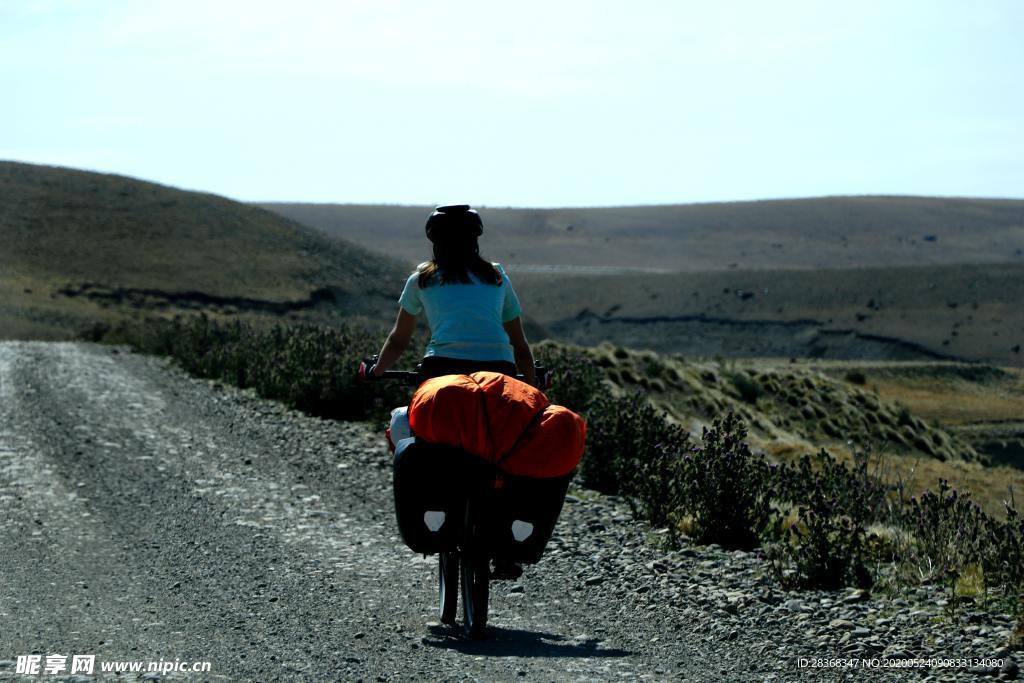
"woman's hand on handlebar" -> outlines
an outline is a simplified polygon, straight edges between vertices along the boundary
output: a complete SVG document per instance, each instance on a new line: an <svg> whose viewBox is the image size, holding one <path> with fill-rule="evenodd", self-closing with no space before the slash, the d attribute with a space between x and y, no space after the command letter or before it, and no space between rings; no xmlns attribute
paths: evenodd
<svg viewBox="0 0 1024 683"><path fill-rule="evenodd" d="M379 378L383 371L379 370L379 365L377 362L377 356L373 356L362 361L359 366L357 373L358 378L362 381L370 381Z"/></svg>

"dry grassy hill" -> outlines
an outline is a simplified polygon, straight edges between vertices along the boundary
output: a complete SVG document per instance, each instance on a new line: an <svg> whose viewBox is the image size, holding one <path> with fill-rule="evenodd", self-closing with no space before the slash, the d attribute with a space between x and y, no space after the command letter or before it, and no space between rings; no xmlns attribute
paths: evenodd
<svg viewBox="0 0 1024 683"><path fill-rule="evenodd" d="M330 319L341 315L392 316L394 292L406 275L405 265L345 241L328 239L319 232L262 209L212 195L180 190L119 176L0 161L0 338L25 337L60 338L93 320L107 320L153 312L166 314L199 308L216 312L273 316L292 315Z"/></svg>
<svg viewBox="0 0 1024 683"><path fill-rule="evenodd" d="M863 196L745 202L606 208L533 209L479 208L486 224L482 247L489 258L508 264L513 270L541 266L570 266L584 270L633 268L675 271L836 268L974 263L1024 263L1024 200ZM430 253L422 231L430 207L264 203L264 207L338 237L418 263Z"/></svg>
<svg viewBox="0 0 1024 683"><path fill-rule="evenodd" d="M823 447L841 459L851 458L853 448L873 454L873 469L888 480L906 482L909 494L935 488L940 477L972 492L991 514L1002 514L1002 501L1024 489L1024 433L1020 420L1024 406L1024 373L977 365L948 362L846 362L746 360L697 360L604 344L582 350L602 368L613 392L642 391L672 419L696 434L715 417L732 410L749 425L751 444L783 462Z"/></svg>
<svg viewBox="0 0 1024 683"><path fill-rule="evenodd" d="M697 356L918 360L952 358L1019 366L1024 362L1024 265L990 264L789 271L724 271L707 273L590 275L569 277L550 274L520 274L514 277L524 306L556 337L587 346L606 340L622 345Z"/></svg>
<svg viewBox="0 0 1024 683"><path fill-rule="evenodd" d="M606 340L623 345L694 356L919 359L964 359L1010 365L1024 365L1024 309L1017 303L1024 298L1024 201L909 197L834 197L817 199L597 209L481 209L486 226L481 245L484 256L507 264L527 310L553 337L589 346ZM327 232L416 263L430 254L421 228L429 207L288 204L264 204L268 208Z"/></svg>

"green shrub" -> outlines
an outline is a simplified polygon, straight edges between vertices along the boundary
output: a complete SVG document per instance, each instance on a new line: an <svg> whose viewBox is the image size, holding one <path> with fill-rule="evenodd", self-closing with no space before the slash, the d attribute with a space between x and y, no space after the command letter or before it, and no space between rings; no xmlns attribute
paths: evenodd
<svg viewBox="0 0 1024 683"><path fill-rule="evenodd" d="M547 396L552 402L566 407L575 412L585 414L589 403L597 396L605 392L603 385L604 373L598 365L584 351L568 346L543 341L534 348L536 359L542 362L545 367L554 371L552 386L547 392Z"/></svg>
<svg viewBox="0 0 1024 683"><path fill-rule="evenodd" d="M862 451L855 451L853 466L838 461L822 448L818 453L812 456L803 454L796 463L780 465L776 470L776 494L779 500L798 506L812 507L822 499L829 499L833 513L850 518L857 526L866 526L874 522L891 520L893 512L890 505L887 486L871 468L870 456Z"/></svg>
<svg viewBox="0 0 1024 683"><path fill-rule="evenodd" d="M984 558L984 565L992 574L995 580L1003 585L1007 597L1011 599L1015 595L1022 599L1017 601L1020 606L1024 608L1024 516L1015 509L1011 501L1006 503L1006 520L1000 524L994 521L990 522L992 531L989 535L990 544ZM1018 614L1024 619L1024 610Z"/></svg>
<svg viewBox="0 0 1024 683"><path fill-rule="evenodd" d="M867 567L867 537L864 527L840 512L836 498L827 496L820 477L815 483L808 504L798 507L798 519L789 526L786 538L768 550L777 577L785 587L835 590L850 585L866 588L873 582Z"/></svg>
<svg viewBox="0 0 1024 683"><path fill-rule="evenodd" d="M776 470L777 500L797 507L797 519L786 530L781 539L769 549L774 569L781 583L790 588L816 588L832 590L849 585L867 587L873 582L868 567L873 549L880 548L864 530L872 522L891 522L897 514L890 501L889 488L876 471L872 471L870 457L862 451L855 451L853 466L837 461L823 449L813 456L804 455L794 464L779 466Z"/></svg>
<svg viewBox="0 0 1024 683"><path fill-rule="evenodd" d="M669 540L675 542L684 508L684 502L686 477L681 453L689 443L687 433L677 437L684 440L680 443L656 443L647 456L636 463L628 487L632 509L650 522L655 527L668 528L670 532Z"/></svg>
<svg viewBox="0 0 1024 683"><path fill-rule="evenodd" d="M745 402L749 404L755 404L760 397L762 389L761 386L745 373L738 372L733 374L730 378L734 387L735 387L740 398Z"/></svg>
<svg viewBox="0 0 1024 683"><path fill-rule="evenodd" d="M1005 501L1006 518L1000 521L987 514L964 493L951 488L947 482L941 480L938 492L927 491L918 499L912 499L904 514L909 537L902 559L916 580L941 582L949 589L951 602L955 600L957 583L966 575L981 573L982 588L987 596L991 589L1001 589L997 592L1010 608L1023 618L1021 598L1024 594L1024 520L1011 501Z"/></svg>
<svg viewBox="0 0 1024 683"><path fill-rule="evenodd" d="M908 409L904 407L900 407L897 416L896 421L899 426L913 428L914 424L914 418Z"/></svg>
<svg viewBox="0 0 1024 683"><path fill-rule="evenodd" d="M772 517L770 502L772 487L771 471L763 457L753 454L744 440L747 435L746 426L731 412L724 417L715 419L712 426L703 430L701 444L684 453L679 471L683 479L681 489L684 512L693 519L694 536L699 542L714 543L733 549L749 549L757 545L760 534L770 525Z"/></svg>
<svg viewBox="0 0 1024 683"><path fill-rule="evenodd" d="M1020 622L1024 625L1024 516L1015 509L1011 497L1011 501L1005 501L1006 519L1001 521L985 515L983 522L984 526L983 540L980 545L982 566L986 587L1001 587L1002 597L1016 613Z"/></svg>
<svg viewBox="0 0 1024 683"><path fill-rule="evenodd" d="M949 589L951 601L955 599L956 584L969 566L981 564L990 525L984 512L966 495L950 487L947 481L941 479L938 492L926 491L918 498L912 498L905 514L905 526L910 534L909 544L904 553L904 562L911 567L915 576L924 581L939 581Z"/></svg>
<svg viewBox="0 0 1024 683"><path fill-rule="evenodd" d="M126 343L143 352L173 357L186 371L201 377L216 379L255 389L261 396L280 400L292 407L319 416L347 419L383 418L391 408L409 402L409 387L393 382L362 383L355 377L359 362L366 356L379 351L383 336L361 327L344 324L334 328L276 324L270 327L260 327L244 322L217 323L202 315L185 319L153 320L106 330L101 336L106 341ZM416 359L407 354L400 362L412 365Z"/></svg>
<svg viewBox="0 0 1024 683"><path fill-rule="evenodd" d="M864 373L858 370L851 370L845 374L845 379L849 382L856 385L864 385L866 382L866 377Z"/></svg>
<svg viewBox="0 0 1024 683"><path fill-rule="evenodd" d="M585 485L604 493L625 495L635 497L643 487L638 484L642 464L654 457L659 448L667 448L677 444L688 444L690 436L688 432L667 422L661 413L651 405L644 394L637 393L624 397L616 397L601 393L589 405L585 413L588 426L586 451L580 467L580 478Z"/></svg>
<svg viewBox="0 0 1024 683"><path fill-rule="evenodd" d="M666 372L666 367L659 357L651 353L645 353L640 360L640 364L642 371L648 378L652 379L661 378Z"/></svg>

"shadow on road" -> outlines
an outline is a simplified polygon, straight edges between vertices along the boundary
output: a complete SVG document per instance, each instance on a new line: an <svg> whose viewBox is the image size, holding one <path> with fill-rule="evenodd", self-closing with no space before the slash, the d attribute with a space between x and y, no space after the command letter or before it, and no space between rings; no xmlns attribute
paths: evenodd
<svg viewBox="0 0 1024 683"><path fill-rule="evenodd" d="M485 656L549 657L557 658L566 657L600 658L607 657L623 657L631 655L631 651L615 648L600 648L598 639L576 640L568 640L563 636L548 633L496 627L488 627L486 640L474 641L466 639L459 628L436 625L427 627L430 635L423 638L422 643L426 646L454 650L465 654Z"/></svg>

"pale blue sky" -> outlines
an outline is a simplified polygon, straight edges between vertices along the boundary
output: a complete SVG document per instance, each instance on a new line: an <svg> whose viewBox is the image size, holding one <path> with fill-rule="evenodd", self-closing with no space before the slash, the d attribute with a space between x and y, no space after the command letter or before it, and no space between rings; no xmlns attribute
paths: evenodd
<svg viewBox="0 0 1024 683"><path fill-rule="evenodd" d="M410 1L260 3L171 0L135 2L0 0L0 157L113 172L247 200L415 203L463 201L486 205L575 206L687 202L865 193L1023 197L1024 184L1024 4L1021 0L753 2L426 2Z"/></svg>

